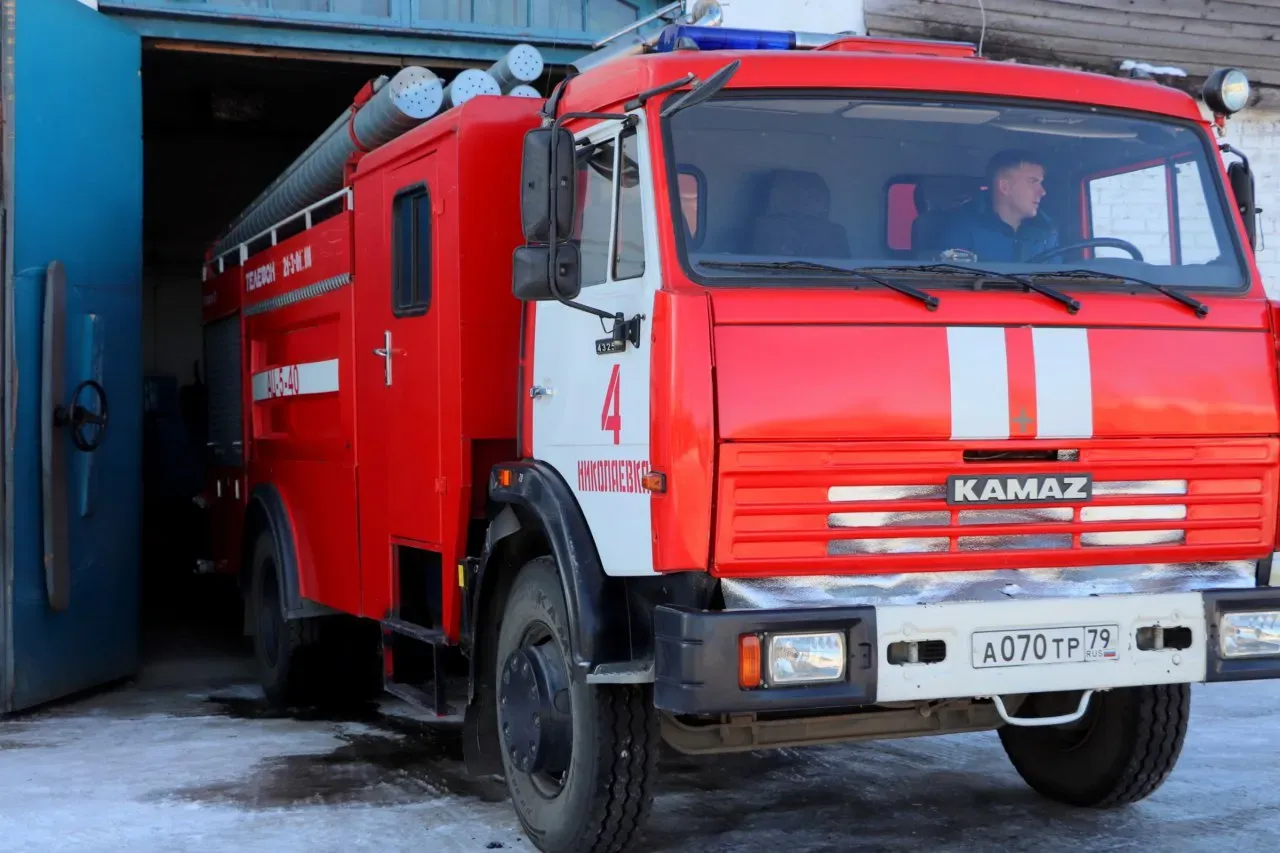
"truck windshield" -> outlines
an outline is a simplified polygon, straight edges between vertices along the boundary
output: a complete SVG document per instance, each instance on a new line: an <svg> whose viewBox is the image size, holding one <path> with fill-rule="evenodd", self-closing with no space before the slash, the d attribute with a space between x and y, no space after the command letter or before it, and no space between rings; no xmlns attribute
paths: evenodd
<svg viewBox="0 0 1280 853"><path fill-rule="evenodd" d="M752 95L733 93L683 111L670 118L667 130L682 259L694 279L710 284L746 279L799 283L816 275L797 260L854 268L875 266L881 273L934 279L928 284L972 281L941 268L906 270L940 262L1037 277L1057 274L1073 288L1092 285L1082 270L1099 273L1096 287L1126 276L1172 287L1239 289L1246 285L1240 240L1232 229L1225 187L1212 164L1209 136L1189 122L1080 108L912 98Z"/></svg>

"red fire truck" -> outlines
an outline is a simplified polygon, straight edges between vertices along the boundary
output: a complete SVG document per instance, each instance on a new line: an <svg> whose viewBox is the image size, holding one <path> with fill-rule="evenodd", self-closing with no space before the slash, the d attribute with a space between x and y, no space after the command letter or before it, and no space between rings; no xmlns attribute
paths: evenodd
<svg viewBox="0 0 1280 853"><path fill-rule="evenodd" d="M215 458L212 514L219 567L240 574L266 696L280 704L388 691L463 729L469 769L503 775L527 835L544 851L623 850L637 837L650 806L660 742L688 754L993 729L1026 782L1051 799L1083 806L1117 806L1149 796L1172 771L1187 729L1191 683L1280 677L1280 580L1274 575L1280 466L1276 320L1253 257L1255 211L1248 159L1222 141L1227 117L1247 105L1249 82L1229 68L1206 81L1202 101L1159 82L989 61L965 45L670 25L651 43L570 76L546 99L477 96L352 159L342 190L206 264L206 340Z"/></svg>

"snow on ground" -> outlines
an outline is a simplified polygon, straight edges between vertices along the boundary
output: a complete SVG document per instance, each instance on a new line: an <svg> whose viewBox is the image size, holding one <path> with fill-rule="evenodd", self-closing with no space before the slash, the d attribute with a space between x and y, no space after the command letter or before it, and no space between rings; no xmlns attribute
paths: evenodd
<svg viewBox="0 0 1280 853"><path fill-rule="evenodd" d="M0 851L139 851L295 851L457 853L495 849L530 851L498 780L465 777L457 734L424 729L394 702L335 718L280 718L264 711L257 690L229 679L211 691L143 682L0 723ZM1028 790L1009 766L993 733L698 759L667 756L653 820L641 849L655 851L915 851L1055 851L1157 849L1173 851L1262 850L1280 846L1280 685L1262 683L1196 687L1191 732L1175 776L1147 802L1116 812L1077 811L1047 803Z"/></svg>

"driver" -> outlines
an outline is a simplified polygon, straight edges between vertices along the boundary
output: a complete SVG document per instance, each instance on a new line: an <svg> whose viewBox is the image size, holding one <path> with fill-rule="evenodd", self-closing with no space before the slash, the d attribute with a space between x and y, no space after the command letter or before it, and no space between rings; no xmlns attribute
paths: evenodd
<svg viewBox="0 0 1280 853"><path fill-rule="evenodd" d="M1020 150L1007 150L996 153L987 167L987 192L980 197L969 215L954 219L943 232L941 246L947 250L966 250L982 261L1019 262L1058 246L1057 228L1038 207L1046 192L1044 188L1045 167L1033 153Z"/></svg>

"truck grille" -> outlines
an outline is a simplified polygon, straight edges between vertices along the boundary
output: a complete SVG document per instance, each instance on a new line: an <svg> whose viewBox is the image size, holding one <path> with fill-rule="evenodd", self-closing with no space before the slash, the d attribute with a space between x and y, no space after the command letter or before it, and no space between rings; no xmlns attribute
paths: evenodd
<svg viewBox="0 0 1280 853"><path fill-rule="evenodd" d="M1221 559L1270 553L1275 534L1276 440L1198 442L1097 440L1081 444L1068 462L966 463L963 447L948 443L867 446L725 445L721 451L721 493L717 531L716 566L721 574L787 574L1018 567L1115 562L1119 550L1140 552L1124 559ZM1090 501L1037 505L959 507L946 504L945 482L952 474L1015 475L1075 472L1093 475L1093 497Z"/></svg>

